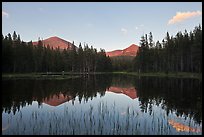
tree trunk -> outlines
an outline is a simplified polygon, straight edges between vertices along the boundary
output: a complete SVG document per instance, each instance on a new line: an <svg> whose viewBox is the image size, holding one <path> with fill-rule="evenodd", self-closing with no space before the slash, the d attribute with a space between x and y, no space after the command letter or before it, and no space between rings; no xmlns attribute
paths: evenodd
<svg viewBox="0 0 204 137"><path fill-rule="evenodd" d="M181 66L180 65L181 69L181 73L183 70L183 57L181 56L180 64Z"/></svg>

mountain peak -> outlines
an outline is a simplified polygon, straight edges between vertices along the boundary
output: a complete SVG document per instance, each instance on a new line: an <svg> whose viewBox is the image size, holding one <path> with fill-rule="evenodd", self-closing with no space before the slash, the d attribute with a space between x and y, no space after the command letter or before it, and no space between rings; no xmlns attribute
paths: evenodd
<svg viewBox="0 0 204 137"><path fill-rule="evenodd" d="M128 51L134 51L139 47L137 45L133 44L131 44L131 45L123 50Z"/></svg>
<svg viewBox="0 0 204 137"><path fill-rule="evenodd" d="M138 47L136 44L132 44L127 48L131 48Z"/></svg>
<svg viewBox="0 0 204 137"><path fill-rule="evenodd" d="M51 36L53 37L46 38L49 39L60 40L64 40L63 39L56 36Z"/></svg>
<svg viewBox="0 0 204 137"><path fill-rule="evenodd" d="M108 52L106 52L106 55L110 57L119 56L136 56L137 52L139 48L140 47L135 44L131 44L130 46L122 50L116 50Z"/></svg>
<svg viewBox="0 0 204 137"><path fill-rule="evenodd" d="M47 47L49 44L50 48L57 49L58 48L63 50L64 49L68 49L66 48L71 49L72 45L72 43L56 36L51 36L53 37L50 37L44 40L42 40L43 44L43 45ZM38 42L33 42L33 45L37 45ZM76 47L75 44L74 46Z"/></svg>
<svg viewBox="0 0 204 137"><path fill-rule="evenodd" d="M60 39L60 38L56 36L52 36L52 37L49 38L51 39Z"/></svg>

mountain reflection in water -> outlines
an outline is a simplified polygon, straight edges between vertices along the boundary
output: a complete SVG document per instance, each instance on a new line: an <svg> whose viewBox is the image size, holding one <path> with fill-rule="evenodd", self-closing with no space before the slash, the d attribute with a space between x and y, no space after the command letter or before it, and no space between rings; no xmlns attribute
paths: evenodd
<svg viewBox="0 0 204 137"><path fill-rule="evenodd" d="M51 106L57 106L62 104L72 99L72 96L66 96L61 93L60 92L57 96L57 94L53 95L50 97L46 97L43 101L43 103L47 104Z"/></svg>
<svg viewBox="0 0 204 137"><path fill-rule="evenodd" d="M57 94L56 94L49 97L46 97L45 100L44 98L42 102L51 106L58 106L73 99L72 96L69 95L65 95L61 93ZM112 87L108 88L106 92L111 92L119 94L123 94L126 95L132 99L138 98L137 97L137 92L135 88L133 87L126 88L111 86Z"/></svg>
<svg viewBox="0 0 204 137"><path fill-rule="evenodd" d="M125 87L126 88L121 87L111 86L111 87L107 89L107 92L119 93L120 95L120 93L128 96L132 99L138 98L137 97L137 92L135 88L136 87L127 87L129 88Z"/></svg>
<svg viewBox="0 0 204 137"><path fill-rule="evenodd" d="M175 127L176 131L181 132L185 131L186 132L201 132L201 130L200 129L192 128L186 125L182 124L178 122L176 122L173 120L168 120L168 123L173 126L174 129Z"/></svg>
<svg viewBox="0 0 204 137"><path fill-rule="evenodd" d="M150 134L156 135L161 134L173 135L171 134L201 134L202 122L202 80L192 79L161 78L151 77L140 77L142 78L120 75L91 75L89 76L78 79L62 80L3 80L2 83L2 134L118 134L143 134L141 135ZM177 117L181 117L182 121L177 121Z"/></svg>

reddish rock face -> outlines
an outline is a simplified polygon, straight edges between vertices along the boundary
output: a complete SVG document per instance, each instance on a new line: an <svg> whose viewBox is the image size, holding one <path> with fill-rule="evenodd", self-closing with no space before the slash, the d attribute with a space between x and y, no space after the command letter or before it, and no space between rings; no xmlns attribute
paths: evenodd
<svg viewBox="0 0 204 137"><path fill-rule="evenodd" d="M106 52L106 55L110 57L119 56L136 56L137 54L137 52L139 48L140 47L134 44L130 45L129 47L122 50L116 50L108 52Z"/></svg>
<svg viewBox="0 0 204 137"><path fill-rule="evenodd" d="M190 126L186 125L183 124L170 119L169 121L168 119L168 122L172 127L176 129L177 132L202 132L201 129L189 127Z"/></svg>
<svg viewBox="0 0 204 137"><path fill-rule="evenodd" d="M50 48L51 48L55 49L59 47L59 49L68 49L66 48L71 49L72 47L72 43L69 42L60 38L55 36L56 37L51 37L42 41L44 46L47 47L49 44ZM33 45L37 45L39 43L37 42L33 42Z"/></svg>
<svg viewBox="0 0 204 137"><path fill-rule="evenodd" d="M58 106L72 99L72 97L70 96L64 96L64 95L60 93L59 95L53 95L52 97L48 97L43 100L43 103L45 103L51 106Z"/></svg>
<svg viewBox="0 0 204 137"><path fill-rule="evenodd" d="M107 89L107 92L112 92L120 94L124 94L128 96L132 99L138 98L137 97L137 92L135 88L133 87L124 88L120 87L111 86L111 87Z"/></svg>

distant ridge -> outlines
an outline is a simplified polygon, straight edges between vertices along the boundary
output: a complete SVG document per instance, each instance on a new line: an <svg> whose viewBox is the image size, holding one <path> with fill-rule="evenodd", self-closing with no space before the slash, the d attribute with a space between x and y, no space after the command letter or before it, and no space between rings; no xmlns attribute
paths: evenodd
<svg viewBox="0 0 204 137"><path fill-rule="evenodd" d="M50 48L57 49L59 46L59 49L68 49L66 48L71 49L72 49L72 45L73 45L71 42L67 41L56 36L52 37L51 37L44 40L42 40L44 46L47 47L49 45ZM36 42L33 42L33 45L37 45L38 44L37 40ZM75 48L78 48L75 46L74 44Z"/></svg>
<svg viewBox="0 0 204 137"><path fill-rule="evenodd" d="M137 54L137 52L139 48L140 47L134 44L131 44L130 46L122 50L116 50L108 52L106 52L106 55L110 57L119 56L136 56Z"/></svg>

